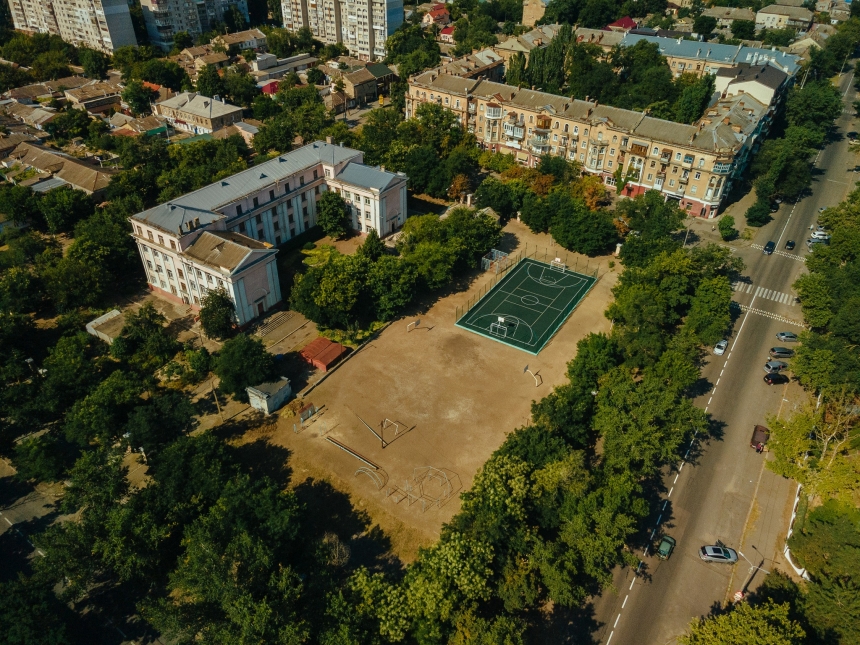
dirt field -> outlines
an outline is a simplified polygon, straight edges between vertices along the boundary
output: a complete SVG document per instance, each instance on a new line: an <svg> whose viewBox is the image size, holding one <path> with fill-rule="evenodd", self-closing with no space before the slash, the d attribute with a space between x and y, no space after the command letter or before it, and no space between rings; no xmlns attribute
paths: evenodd
<svg viewBox="0 0 860 645"><path fill-rule="evenodd" d="M454 311L495 276L480 274L468 289L440 299L425 311L415 311L393 323L312 389L305 400L322 409L317 419L297 435L292 430L297 420L285 412L270 440L289 449L295 481L307 477L324 478L351 495L354 506L367 512L375 523L391 537L393 549L405 562L414 558L418 547L437 540L441 526L459 510L459 493L469 487L477 470L503 441L506 433L527 422L531 401L544 396L565 379L566 363L573 357L577 341L590 332L608 330L610 322L603 317L618 271L608 269L609 258L600 258L599 282L537 357L454 326ZM438 478L425 481L425 499L451 494L447 502L424 509L422 502L394 501L404 495L414 474L425 474L428 466L446 473L451 488ZM534 235L516 221L505 226L505 250L515 250L525 244L551 246L547 235ZM380 467L377 473L385 484L380 490L369 474L355 474L365 464L324 439L330 436ZM383 438L390 442L385 449L359 417L378 432L385 417L401 424L402 431L396 437L392 426L384 431ZM526 365L543 380L539 387L523 370ZM407 324L420 317L419 327L407 333Z"/></svg>

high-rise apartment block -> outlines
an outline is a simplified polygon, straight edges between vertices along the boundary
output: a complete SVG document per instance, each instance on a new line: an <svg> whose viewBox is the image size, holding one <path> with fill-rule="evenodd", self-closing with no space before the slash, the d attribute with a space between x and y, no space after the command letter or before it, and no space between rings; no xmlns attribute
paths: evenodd
<svg viewBox="0 0 860 645"><path fill-rule="evenodd" d="M403 0L282 0L282 12L285 28L294 31L304 27L309 28L316 38L328 44L341 43L347 46L351 54L362 60L373 60L385 58L385 40L404 22Z"/></svg>
<svg viewBox="0 0 860 645"><path fill-rule="evenodd" d="M94 49L109 53L120 47L128 45L137 45L127 0L8 0L15 29L35 33L46 33L58 35L69 43L87 46Z"/></svg>
<svg viewBox="0 0 860 645"><path fill-rule="evenodd" d="M196 37L215 28L226 21L231 12L237 11L245 21L249 20L247 0L140 0L148 34L152 44L168 51L172 47L175 34L181 32L188 32L192 37Z"/></svg>

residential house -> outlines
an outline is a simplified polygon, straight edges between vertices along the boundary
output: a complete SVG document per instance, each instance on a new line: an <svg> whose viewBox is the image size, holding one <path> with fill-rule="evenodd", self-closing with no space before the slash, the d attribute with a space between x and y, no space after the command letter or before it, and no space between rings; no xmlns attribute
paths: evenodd
<svg viewBox="0 0 860 645"><path fill-rule="evenodd" d="M501 81L504 75L504 58L492 48L488 48L456 59L437 68L441 73L457 76L461 78L482 79Z"/></svg>
<svg viewBox="0 0 860 645"><path fill-rule="evenodd" d="M638 27L638 23L629 16L625 16L607 25L606 29L610 31L625 33Z"/></svg>
<svg viewBox="0 0 860 645"><path fill-rule="evenodd" d="M26 174L28 179L18 182L37 192L44 192L63 185L67 185L91 195L97 200L102 198L109 183L112 171L107 170L56 151L43 148L27 142L22 142L11 151L0 163L5 168L9 169L5 174L9 180L15 182L15 174ZM34 169L37 173L32 177Z"/></svg>
<svg viewBox="0 0 860 645"><path fill-rule="evenodd" d="M43 131L45 126L58 116L58 112L54 109L49 107L38 107L12 102L4 106L4 113L9 116L26 125L37 130Z"/></svg>
<svg viewBox="0 0 860 645"><path fill-rule="evenodd" d="M735 20L742 20L754 22L756 18L755 12L748 8L727 7L721 6L714 6L704 10L702 15L711 17L717 20L717 26L720 28L730 28Z"/></svg>
<svg viewBox="0 0 860 645"><path fill-rule="evenodd" d="M63 77L54 81L45 81L10 89L2 94L3 98L10 99L26 105L38 105L40 102L62 97L65 90L77 88L95 82L92 80L81 76Z"/></svg>
<svg viewBox="0 0 860 645"><path fill-rule="evenodd" d="M454 38L454 34L456 27L451 25L445 27L439 32L438 39L441 42L451 44L455 44Z"/></svg>
<svg viewBox="0 0 860 645"><path fill-rule="evenodd" d="M218 70L226 68L230 62L230 57L226 54L222 52L214 52L197 57L193 61L194 73L190 76L194 79L196 79L202 69L208 65Z"/></svg>
<svg viewBox="0 0 860 645"><path fill-rule="evenodd" d="M812 24L814 15L812 11L803 7L787 6L777 4L773 4L760 9L756 14L756 29L766 28L771 29L793 29L805 32Z"/></svg>
<svg viewBox="0 0 860 645"><path fill-rule="evenodd" d="M426 27L433 25L436 25L442 27L449 25L451 21L450 13L444 4L437 4L429 12L425 14L422 20L422 24Z"/></svg>
<svg viewBox="0 0 860 645"><path fill-rule="evenodd" d="M391 83L395 82L398 78L394 71L384 64L380 63L368 63L365 68L375 77L377 84L377 95L388 94Z"/></svg>
<svg viewBox="0 0 860 645"><path fill-rule="evenodd" d="M349 107L357 107L366 105L368 102L375 101L377 97L377 84L376 77L365 68L346 74L342 77L346 94L352 101Z"/></svg>
<svg viewBox="0 0 860 645"><path fill-rule="evenodd" d="M122 101L121 96L123 89L120 85L108 82L101 82L82 86L78 88L66 90L64 94L70 107L77 109L83 109L94 115L103 114L112 110L118 110Z"/></svg>
<svg viewBox="0 0 860 645"><path fill-rule="evenodd" d="M249 148L253 148L253 138L258 132L260 127L263 125L262 122L254 119L247 119L233 124L215 132L211 135L215 139L225 139L236 135L241 136Z"/></svg>
<svg viewBox="0 0 860 645"><path fill-rule="evenodd" d="M372 228L387 236L406 221L406 175L362 165L363 152L327 142L316 141L131 217L133 233L151 290L163 297L198 308L209 289L224 288L234 303L238 324L243 325L277 305L282 298L275 261L276 247L315 226L318 200L326 190L338 190L349 204L354 228L364 233Z"/></svg>
<svg viewBox="0 0 860 645"><path fill-rule="evenodd" d="M220 100L203 96L196 92L183 92L167 100L154 105L154 114L163 118L174 128L191 132L195 134L208 134L242 120L242 108L227 103Z"/></svg>
<svg viewBox="0 0 860 645"><path fill-rule="evenodd" d="M292 72L298 73L317 65L319 60L307 53L279 59L271 53L257 54L257 58L250 63L251 70L250 74L254 77L258 84L283 77Z"/></svg>
<svg viewBox="0 0 860 645"><path fill-rule="evenodd" d="M543 25L523 34L519 36L511 36L498 44L493 46L492 49L503 58L505 66L511 58L514 54L520 53L527 59L532 50L538 48L545 48L553 39L557 35L560 27L557 23L552 25Z"/></svg>
<svg viewBox="0 0 860 645"><path fill-rule="evenodd" d="M830 25L838 25L839 23L847 21L851 16L851 3L838 2L833 4L829 11L830 21Z"/></svg>
<svg viewBox="0 0 860 645"><path fill-rule="evenodd" d="M793 79L791 76L771 65L765 64L753 66L745 63L733 68L725 68L719 69L714 77L715 89L724 98L741 94L754 97L758 102L767 105L780 104Z"/></svg>
<svg viewBox="0 0 860 645"><path fill-rule="evenodd" d="M112 129L111 134L119 136L165 136L169 133L167 127L164 122L153 116L149 116L138 118L134 118L118 111L110 117L109 123Z"/></svg>
<svg viewBox="0 0 860 645"><path fill-rule="evenodd" d="M233 46L241 51L250 50L258 51L265 50L267 41L266 36L262 31L256 28L230 34L224 34L215 36L211 41L212 46L219 45L228 51Z"/></svg>

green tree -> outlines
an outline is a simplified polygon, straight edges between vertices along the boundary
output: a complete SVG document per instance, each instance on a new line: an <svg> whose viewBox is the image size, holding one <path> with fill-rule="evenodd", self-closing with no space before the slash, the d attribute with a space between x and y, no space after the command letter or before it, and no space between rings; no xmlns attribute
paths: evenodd
<svg viewBox="0 0 860 645"><path fill-rule="evenodd" d="M719 221L718 226L721 237L724 241L729 241L734 239L737 235L737 231L734 227L735 221L734 217L725 214Z"/></svg>
<svg viewBox="0 0 860 645"><path fill-rule="evenodd" d="M139 379L123 371L116 371L109 376L84 398L77 401L66 416L64 429L67 440L84 447L96 442L108 448L122 433L123 427L131 410L139 403L143 387Z"/></svg>
<svg viewBox="0 0 860 645"><path fill-rule="evenodd" d="M78 49L78 57L81 65L87 77L97 79L103 79L107 78L107 72L110 66L110 56L101 52L85 47Z"/></svg>
<svg viewBox="0 0 860 645"><path fill-rule="evenodd" d="M496 211L500 216L506 219L512 217L516 210L516 205L511 189L504 183L493 177L487 177L480 185L475 192L475 203L481 208L489 207Z"/></svg>
<svg viewBox="0 0 860 645"><path fill-rule="evenodd" d="M760 199L747 209L747 210L744 216L748 225L754 227L760 227L771 221L770 209L767 201Z"/></svg>
<svg viewBox="0 0 860 645"><path fill-rule="evenodd" d="M10 645L68 645L73 642L68 633L66 621L70 610L55 596L51 586L34 577L28 578L21 576L16 580L0 583L0 591L4 600L0 605L0 621L5 627L4 642Z"/></svg>
<svg viewBox="0 0 860 645"><path fill-rule="evenodd" d="M194 46L194 38L186 31L179 31L174 34L173 41L173 49L178 52L190 47Z"/></svg>
<svg viewBox="0 0 860 645"><path fill-rule="evenodd" d="M685 323L688 328L695 333L700 342L705 345L711 345L721 339L729 328L731 323L730 305L732 297L731 284L725 276L716 276L702 281L697 287Z"/></svg>
<svg viewBox="0 0 860 645"><path fill-rule="evenodd" d="M202 301L202 306L200 312L200 320L204 333L211 338L221 339L229 337L233 333L235 322L235 305L225 289L210 289Z"/></svg>
<svg viewBox="0 0 860 645"><path fill-rule="evenodd" d="M167 391L155 396L148 404L138 406L129 414L126 429L129 435L128 444L135 449L142 448L148 456L193 428L195 409L184 394L174 391Z"/></svg>
<svg viewBox="0 0 860 645"><path fill-rule="evenodd" d="M44 81L57 79L67 77L73 75L69 66L69 59L67 55L60 51L47 51L37 56L33 61L30 72L36 79Z"/></svg>
<svg viewBox="0 0 860 645"><path fill-rule="evenodd" d="M254 136L253 141L253 145L257 152L264 154L272 150L282 153L289 152L292 148L296 136L296 132L291 115L278 115L262 125ZM265 100L271 103L270 98Z"/></svg>
<svg viewBox="0 0 860 645"><path fill-rule="evenodd" d="M371 266L367 275L367 282L374 304L374 319L382 321L389 321L397 314L415 297L415 287L418 277L415 265L391 256L385 255L377 259Z"/></svg>
<svg viewBox="0 0 860 645"><path fill-rule="evenodd" d="M734 20L731 25L731 33L734 38L744 40L753 40L755 37L755 22L751 20Z"/></svg>
<svg viewBox="0 0 860 645"><path fill-rule="evenodd" d="M84 192L67 185L48 191L39 202L39 209L46 222L49 231L53 233L66 232L72 230L77 223L92 214L94 210L94 205L91 198Z"/></svg>
<svg viewBox="0 0 860 645"><path fill-rule="evenodd" d="M129 311L125 313L125 322L118 338L116 338L111 346L111 354L115 357L126 361L145 372L153 371L171 359L179 349L179 345L165 324L168 320L156 310L152 302L147 302L137 312Z"/></svg>
<svg viewBox="0 0 860 645"><path fill-rule="evenodd" d="M812 130L825 129L842 113L843 107L841 92L828 79L806 83L802 89L798 87L793 88L786 101L786 118L790 125L805 128Z"/></svg>
<svg viewBox="0 0 860 645"><path fill-rule="evenodd" d="M225 93L234 104L250 108L253 101L260 91L256 84L256 80L249 73L232 69L228 69L225 73L223 79L223 84Z"/></svg>
<svg viewBox="0 0 860 645"><path fill-rule="evenodd" d="M77 137L86 137L89 133L90 117L85 109L79 109L68 108L61 112L53 119L49 122L45 124L44 129L54 138L63 141Z"/></svg>
<svg viewBox="0 0 860 645"><path fill-rule="evenodd" d="M199 71L196 83L196 89L202 95L211 98L217 95L223 96L225 92L224 84L218 71L214 66L207 64Z"/></svg>
<svg viewBox="0 0 860 645"><path fill-rule="evenodd" d="M702 619L696 619L692 622L688 631L679 641L684 645L728 645L729 643L739 645L803 645L806 635L798 623L789 617L789 604L778 605L771 602L756 606L744 603L737 604L730 612Z"/></svg>
<svg viewBox="0 0 860 645"><path fill-rule="evenodd" d="M13 461L17 471L16 477L25 481L33 480L43 482L53 482L61 480L68 469L74 462L78 452L73 446L58 436L51 433L45 433L21 441L15 445Z"/></svg>
<svg viewBox="0 0 860 645"><path fill-rule="evenodd" d="M570 200L571 207L564 214L560 213L554 217L550 229L550 233L555 241L563 247L568 250L592 256L605 252L617 239L617 230L613 224L611 216L605 211L589 211L583 202L576 200Z"/></svg>
<svg viewBox="0 0 860 645"><path fill-rule="evenodd" d="M134 80L130 80L126 85L122 93L122 98L129 106L135 116L139 116L147 114L151 111L151 106L158 95L156 91L145 86L142 81Z"/></svg>
<svg viewBox="0 0 860 645"><path fill-rule="evenodd" d="M693 25L693 31L698 34L706 36L710 36L716 28L717 24L717 20L710 16L700 15L695 18Z"/></svg>
<svg viewBox="0 0 860 645"><path fill-rule="evenodd" d="M274 363L272 355L267 353L260 340L241 333L226 341L216 357L214 370L220 381L220 388L238 400L248 402L246 388L263 382L273 377Z"/></svg>
<svg viewBox="0 0 860 645"><path fill-rule="evenodd" d="M313 67L308 70L306 74L307 79L308 83L316 85L321 85L325 84L326 80L325 74L317 67Z"/></svg>
<svg viewBox="0 0 860 645"><path fill-rule="evenodd" d="M376 229L371 229L368 233L364 241L357 251L357 253L373 262L377 261L381 257L386 254L386 248L379 237Z"/></svg>
<svg viewBox="0 0 860 645"><path fill-rule="evenodd" d="M347 206L341 195L333 191L325 191L317 203L317 223L327 235L335 239L343 238L351 229L351 218L348 211Z"/></svg>

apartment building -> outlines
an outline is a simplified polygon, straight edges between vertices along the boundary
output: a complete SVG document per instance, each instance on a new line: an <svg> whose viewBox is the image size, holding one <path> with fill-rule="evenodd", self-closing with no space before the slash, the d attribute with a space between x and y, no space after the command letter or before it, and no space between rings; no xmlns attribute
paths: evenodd
<svg viewBox="0 0 860 645"><path fill-rule="evenodd" d="M249 18L247 0L140 0L147 31L151 44L165 50L172 49L174 34L185 31L195 38L211 30L225 22L225 18L235 7L247 22Z"/></svg>
<svg viewBox="0 0 860 645"><path fill-rule="evenodd" d="M404 19L403 0L281 0L282 14L285 28L295 31L303 27L309 28L316 38L328 44L342 43L348 47L350 54L365 62L385 58L385 41L394 31L402 25Z"/></svg>
<svg viewBox="0 0 860 645"><path fill-rule="evenodd" d="M153 113L167 121L175 128L188 131L197 134L209 134L242 120L242 108L229 104L218 99L209 98L194 92L184 92L154 105Z"/></svg>
<svg viewBox="0 0 860 645"><path fill-rule="evenodd" d="M228 50L232 47L237 47L240 51L249 50L259 51L265 50L267 43L267 39L264 33L256 28L228 34L221 34L213 38L211 42L212 45L219 45Z"/></svg>
<svg viewBox="0 0 860 645"><path fill-rule="evenodd" d="M35 33L46 33L58 35L66 41L76 45L85 45L93 49L109 53L120 47L128 45L137 46L137 41L134 32L127 0L8 0L14 27L18 30Z"/></svg>
<svg viewBox="0 0 860 645"><path fill-rule="evenodd" d="M483 80L475 81L438 73L434 70L410 78L406 104L406 117L411 118L421 103L434 102L454 112L462 125L475 134L481 148L513 155L523 165L534 167L542 155L556 155L581 164L584 171L599 176L607 185L614 186L621 179L627 183L622 195L632 196L655 188L694 216L714 217L733 180L741 176L746 169L751 151L766 132L776 108L742 92L720 99L697 124L689 125L653 118L646 113L600 105L595 101L583 101Z"/></svg>
<svg viewBox="0 0 860 645"><path fill-rule="evenodd" d="M730 28L735 20L755 21L757 15L751 9L745 8L718 6L707 8L703 11L702 15L712 17L717 20L717 24L719 28Z"/></svg>
<svg viewBox="0 0 860 645"><path fill-rule="evenodd" d="M553 40L560 30L561 25L557 24L540 26L519 36L511 36L497 45L493 45L493 50L503 58L506 66L512 55L519 53L524 55L527 60L531 51L538 48L545 48ZM613 34L613 32L594 30L601 34Z"/></svg>
<svg viewBox="0 0 860 645"><path fill-rule="evenodd" d="M542 19L545 13L549 0L523 0L523 13L522 24L526 26L534 26L538 21Z"/></svg>
<svg viewBox="0 0 860 645"><path fill-rule="evenodd" d="M152 291L168 299L198 307L209 289L224 288L234 302L239 324L243 325L276 305L282 299L275 263L276 247L316 225L317 203L324 191L335 190L342 195L350 207L354 229L367 232L373 227L383 237L403 225L406 218L406 176L363 165L363 152L327 142L317 141L131 217L132 231Z"/></svg>

